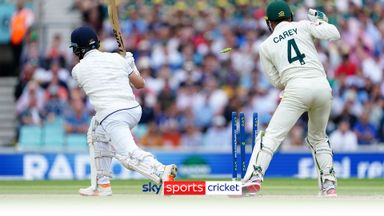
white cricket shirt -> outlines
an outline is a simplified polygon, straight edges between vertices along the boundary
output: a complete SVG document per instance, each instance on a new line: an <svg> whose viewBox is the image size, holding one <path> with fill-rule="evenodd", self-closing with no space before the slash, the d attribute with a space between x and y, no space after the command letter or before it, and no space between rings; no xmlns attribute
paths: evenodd
<svg viewBox="0 0 384 216"><path fill-rule="evenodd" d="M135 107L139 105L136 100L129 82L129 74L133 72L133 69L129 66L128 61L117 53L113 53L101 52L97 50L91 50L85 54L84 58L73 68L72 73L73 78L77 81L78 85L85 91L96 111L96 119L100 122L108 115L113 112L122 109L126 109Z"/></svg>
<svg viewBox="0 0 384 216"><path fill-rule="evenodd" d="M260 60L264 70L271 83L276 87L280 89L284 89L288 81L293 78L310 78L326 76L323 66L320 61L314 42L314 39L336 40L340 38L340 34L335 26L325 22L313 23L306 20L296 22L287 22L285 21L278 24L271 35L260 45Z"/></svg>

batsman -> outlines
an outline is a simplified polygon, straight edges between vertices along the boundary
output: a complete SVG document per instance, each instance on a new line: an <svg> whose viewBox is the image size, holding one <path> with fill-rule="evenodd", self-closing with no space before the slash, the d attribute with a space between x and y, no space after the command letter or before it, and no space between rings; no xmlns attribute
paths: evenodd
<svg viewBox="0 0 384 216"><path fill-rule="evenodd" d="M275 0L268 5L266 11L266 22L272 34L260 45L260 61L265 73L273 86L283 91L282 99L265 131L258 134L253 152L243 182L243 190L247 193L255 193L260 190L263 179L274 153L296 122L304 112L308 112L308 135L305 140L311 149L318 173L319 180L320 194L324 196L332 197L336 196L336 179L333 167L333 153L326 132L326 128L330 113L332 100L332 90L327 80L325 71L319 59L314 41L318 39L325 40L335 40L340 39L340 34L335 26L328 23L328 19L324 13L310 9L308 13L309 20L293 22L293 14L289 6L285 1Z"/></svg>
<svg viewBox="0 0 384 216"><path fill-rule="evenodd" d="M80 190L80 194L86 196L107 196L112 195L110 180L112 176L111 169L111 163L113 158L119 160L123 166L130 170L136 171L158 184L164 181L171 181L176 175L176 166L172 164L166 166L156 160L152 154L141 149L137 146L132 136L131 129L137 125L141 117L142 110L140 105L135 99L131 85L139 89L145 87L145 82L136 67L132 54L127 52L124 57L116 53L99 52L99 40L94 30L88 27L79 27L72 32L71 37L71 46L75 55L79 57L80 61L72 70L72 75L80 87L85 91L96 111L96 115L92 119L88 134L88 142L90 151L91 173L91 186Z"/></svg>

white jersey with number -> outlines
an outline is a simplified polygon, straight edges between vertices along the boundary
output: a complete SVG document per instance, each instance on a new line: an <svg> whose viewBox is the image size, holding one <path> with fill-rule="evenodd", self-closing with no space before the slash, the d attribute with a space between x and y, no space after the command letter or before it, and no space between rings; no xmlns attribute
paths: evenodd
<svg viewBox="0 0 384 216"><path fill-rule="evenodd" d="M85 91L96 111L96 119L100 122L111 113L118 110L132 108L140 105L136 100L129 82L128 76L133 70L129 65L127 60L118 54L114 53L101 52L97 50L91 50L85 54L84 58L73 68L72 73L73 78L77 81L78 85Z"/></svg>
<svg viewBox="0 0 384 216"><path fill-rule="evenodd" d="M288 81L295 78L308 78L325 77L326 75L323 66L320 61L314 42L314 39L336 40L340 38L340 34L335 26L324 22L315 23L305 20L297 22L282 22L277 25L272 34L260 45L260 60L264 70L272 84L279 89L284 89Z"/></svg>

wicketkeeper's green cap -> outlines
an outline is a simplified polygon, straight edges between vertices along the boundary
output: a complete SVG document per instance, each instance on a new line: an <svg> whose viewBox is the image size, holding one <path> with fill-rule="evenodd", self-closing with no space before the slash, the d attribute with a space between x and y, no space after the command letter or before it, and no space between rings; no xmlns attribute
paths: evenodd
<svg viewBox="0 0 384 216"><path fill-rule="evenodd" d="M270 21L278 21L286 19L292 17L292 12L289 6L285 1L281 0L274 0L267 6L266 15L266 19Z"/></svg>

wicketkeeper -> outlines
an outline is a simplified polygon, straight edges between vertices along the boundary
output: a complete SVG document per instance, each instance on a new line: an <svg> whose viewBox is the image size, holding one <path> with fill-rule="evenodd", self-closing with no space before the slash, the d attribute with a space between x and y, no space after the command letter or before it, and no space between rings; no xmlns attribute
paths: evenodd
<svg viewBox="0 0 384 216"><path fill-rule="evenodd" d="M308 134L306 141L312 150L314 160L318 171L321 194L325 196L336 196L336 179L333 167L333 155L328 138L325 132L330 113L332 100L332 90L327 80L325 71L321 63L314 43L315 39L332 40L340 39L340 34L335 26L327 23L328 19L324 13L310 9L308 15L310 21L306 20L294 22L292 13L286 1L277 0L270 3L266 11L266 20L269 28L272 33L260 46L260 60L263 68L273 86L284 91L282 99L273 116L265 132L261 132L256 139L256 144L245 176L243 180L244 190L248 193L254 193L260 190L264 175L276 150L299 118L304 112L308 112Z"/></svg>
<svg viewBox="0 0 384 216"><path fill-rule="evenodd" d="M137 125L141 117L142 111L141 107L135 99L131 86L139 89L145 87L145 82L136 68L133 56L128 51L125 58L116 53L101 52L97 50L99 47L99 41L95 32L88 27L81 27L74 30L71 35L71 46L75 55L80 58L80 62L73 68L72 75L79 85L85 92L89 98L90 102L96 110L96 114L92 119L88 134L88 142L90 151L91 169L91 186L87 188L78 190L81 195L92 196L105 196L112 195L110 181L111 177L111 166L112 158L119 160L124 167L138 172L158 184L164 181L172 180L176 175L176 166L172 164L166 166L156 160L152 154L141 149L136 145L130 130Z"/></svg>

